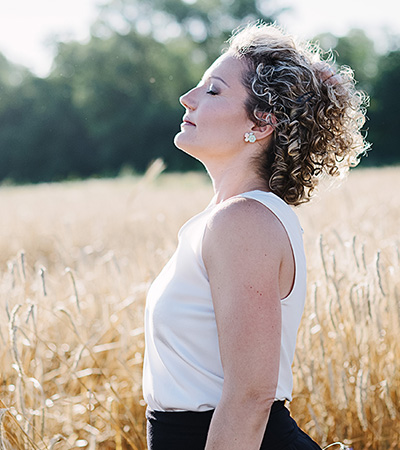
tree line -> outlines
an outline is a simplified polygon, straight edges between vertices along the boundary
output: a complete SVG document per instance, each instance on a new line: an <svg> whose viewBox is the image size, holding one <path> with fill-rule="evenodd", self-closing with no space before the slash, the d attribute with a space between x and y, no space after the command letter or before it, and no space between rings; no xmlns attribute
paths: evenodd
<svg viewBox="0 0 400 450"><path fill-rule="evenodd" d="M61 180L71 177L114 176L127 167L141 173L151 161L159 157L163 158L169 170L178 171L193 170L201 167L198 163L173 147L173 137L179 129L183 110L178 101L179 96L197 83L203 72L221 51L221 47L232 29L239 25L260 18L268 22L279 16L279 11L266 8L265 2L262 10L256 0L199 0L195 2L187 0L112 0L103 6L101 13L91 30L91 38L87 43L71 42L59 42L51 73L45 78L37 77L24 68L10 63L0 53L0 181L33 182ZM365 130L373 147L367 158L363 158L362 165L378 165L400 163L400 154L397 139L397 106L400 100L398 81L400 77L400 49L395 46L385 54L377 54L372 41L360 30L352 30L342 38L327 34L315 37L325 49L332 48L338 64L351 65L359 82L359 88L367 91L372 98Z"/></svg>

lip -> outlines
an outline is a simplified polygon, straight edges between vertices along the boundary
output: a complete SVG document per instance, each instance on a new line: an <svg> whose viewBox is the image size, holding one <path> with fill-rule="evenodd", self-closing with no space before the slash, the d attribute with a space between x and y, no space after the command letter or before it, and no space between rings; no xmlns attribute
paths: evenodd
<svg viewBox="0 0 400 450"><path fill-rule="evenodd" d="M186 117L183 117L182 125L196 126L193 122Z"/></svg>

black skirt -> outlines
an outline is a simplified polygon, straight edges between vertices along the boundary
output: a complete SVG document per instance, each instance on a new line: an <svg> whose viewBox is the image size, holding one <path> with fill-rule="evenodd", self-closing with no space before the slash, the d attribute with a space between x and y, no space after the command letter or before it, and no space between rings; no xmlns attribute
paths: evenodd
<svg viewBox="0 0 400 450"><path fill-rule="evenodd" d="M206 443L208 431L214 410L202 412L168 412L152 411L148 409L146 413L147 423L147 430L148 450L204 450ZM272 406L265 434L261 445L260 450L322 450L306 433L299 428L282 401L276 401Z"/></svg>

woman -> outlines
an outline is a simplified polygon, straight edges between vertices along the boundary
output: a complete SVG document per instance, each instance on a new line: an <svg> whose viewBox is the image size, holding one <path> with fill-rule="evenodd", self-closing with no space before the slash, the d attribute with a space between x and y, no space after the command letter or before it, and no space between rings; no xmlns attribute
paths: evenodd
<svg viewBox="0 0 400 450"><path fill-rule="evenodd" d="M321 62L317 49L299 43L275 27L257 24L248 27L231 37L229 48L206 72L199 84L179 99L186 110L181 128L175 139L176 146L201 161L205 166L213 182L215 196L206 210L188 221L180 230L178 248L149 291L146 310L146 352L143 377L144 397L147 404L149 450L201 450L316 449L321 448L298 428L283 403L292 399L292 364L297 332L305 300L306 271L301 228L291 206L308 200L321 173L336 175L357 162L357 155L366 148L359 130L363 122L362 96L354 90L354 81L349 70L336 73L327 63Z"/></svg>

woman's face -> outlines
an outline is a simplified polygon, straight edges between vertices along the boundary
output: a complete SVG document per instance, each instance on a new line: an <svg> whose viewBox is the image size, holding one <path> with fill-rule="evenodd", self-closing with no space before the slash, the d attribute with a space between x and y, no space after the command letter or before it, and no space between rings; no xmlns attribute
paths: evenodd
<svg viewBox="0 0 400 450"><path fill-rule="evenodd" d="M181 130L175 137L175 145L182 150L206 163L210 158L223 160L239 153L248 145L244 140L244 134L250 131L254 123L248 118L245 108L247 93L241 81L244 68L244 63L231 55L225 54L216 60L206 72L198 85L180 98L180 102L186 109L181 126Z"/></svg>

